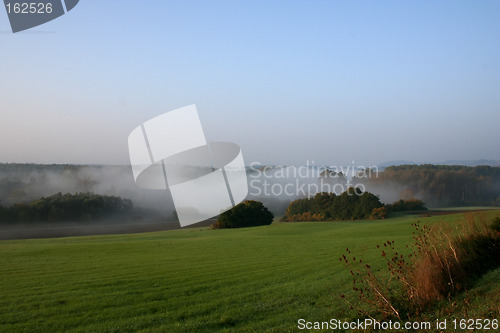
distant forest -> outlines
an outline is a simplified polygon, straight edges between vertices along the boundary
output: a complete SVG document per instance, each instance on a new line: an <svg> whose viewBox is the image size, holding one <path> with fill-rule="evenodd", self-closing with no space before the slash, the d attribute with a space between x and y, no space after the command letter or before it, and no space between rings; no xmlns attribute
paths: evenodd
<svg viewBox="0 0 500 333"><path fill-rule="evenodd" d="M106 196L88 193L64 194L59 193L48 197L44 197L29 203L25 203L15 204L9 207L0 206L0 222L4 223L17 222L48 222L71 221L88 221L120 216L124 217L134 213L133 205L130 200L112 196Z"/></svg>
<svg viewBox="0 0 500 333"><path fill-rule="evenodd" d="M139 189L135 184L129 166L73 165L13 164L0 164L0 222L49 222L72 221L85 221L105 219L113 219L120 220L148 218L162 216L155 208L161 205L165 206L164 202L159 203L155 200L154 193Z"/></svg>
<svg viewBox="0 0 500 333"><path fill-rule="evenodd" d="M391 166L378 173L378 178L372 172L372 177L355 179L352 183L363 183L370 192L376 193L388 187L398 188L400 199L418 198L422 200L429 206L435 207L444 206L483 205L500 205L500 167L482 166L469 167L465 166L428 165L413 165Z"/></svg>
<svg viewBox="0 0 500 333"><path fill-rule="evenodd" d="M52 195L60 192L62 193L95 192L103 178L96 170L101 170L104 168L116 168L113 166L108 166L62 165L23 164L15 163L10 164L0 164L0 205L4 206L8 206L19 203L26 203L42 197Z"/></svg>

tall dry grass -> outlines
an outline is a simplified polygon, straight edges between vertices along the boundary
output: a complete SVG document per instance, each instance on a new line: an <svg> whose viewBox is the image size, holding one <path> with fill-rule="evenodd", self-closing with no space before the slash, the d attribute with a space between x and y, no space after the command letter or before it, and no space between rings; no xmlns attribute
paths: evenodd
<svg viewBox="0 0 500 333"><path fill-rule="evenodd" d="M430 228L420 223L413 224L414 241L412 249L406 255L398 252L393 241L387 241L377 247L386 260L388 275L373 272L370 265L358 260L346 249L347 253L340 258L345 264L353 278L353 289L359 301L354 302L341 295L343 299L352 306L357 308L360 315L381 318L414 319L438 302L447 299L471 287L477 279L489 270L500 266L500 217L490 221L482 214L466 213L464 222L452 226L441 226Z"/></svg>

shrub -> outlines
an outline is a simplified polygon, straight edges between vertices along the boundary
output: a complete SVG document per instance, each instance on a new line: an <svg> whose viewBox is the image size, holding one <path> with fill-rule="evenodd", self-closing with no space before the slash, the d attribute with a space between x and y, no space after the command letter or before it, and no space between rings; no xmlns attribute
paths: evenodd
<svg viewBox="0 0 500 333"><path fill-rule="evenodd" d="M374 219L385 219L386 216L387 218L388 212L388 211L386 207L384 206L382 207L374 208L369 218L373 220Z"/></svg>
<svg viewBox="0 0 500 333"><path fill-rule="evenodd" d="M389 212L408 211L414 211L427 210L427 209L424 202L418 199L409 199L405 200L401 199L401 200L397 201L392 204L386 205L386 208L387 206Z"/></svg>
<svg viewBox="0 0 500 333"><path fill-rule="evenodd" d="M324 214L316 213L306 212L301 214L297 214L287 217L287 221L290 222L300 222L319 221L323 221L325 220L325 216Z"/></svg>
<svg viewBox="0 0 500 333"><path fill-rule="evenodd" d="M217 221L212 227L213 229L236 228L267 225L272 223L274 216L261 202L251 200L247 200L235 206L231 209L221 214L220 215Z"/></svg>

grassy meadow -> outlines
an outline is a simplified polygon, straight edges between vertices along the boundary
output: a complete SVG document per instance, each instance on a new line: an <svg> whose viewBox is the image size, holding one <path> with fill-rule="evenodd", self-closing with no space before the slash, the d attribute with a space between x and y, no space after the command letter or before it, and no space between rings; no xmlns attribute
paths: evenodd
<svg viewBox="0 0 500 333"><path fill-rule="evenodd" d="M412 242L412 229L410 225L418 220L429 225L447 223L451 225L466 218L464 213L424 217L403 215L379 221L276 223L269 226L240 229L212 230L203 227L153 233L7 241L0 241L0 332L93 332L214 332L218 331L253 332L297 332L297 319L303 318L309 321L327 321L333 318L342 320L356 318L356 314L339 296L352 290L351 276L339 259L347 248L377 269L383 269L385 263L375 246L388 240L395 241L397 246L403 248ZM484 317L498 304L500 269L484 275L477 287L460 296L458 302L472 304L476 310L466 312L467 316ZM500 216L500 210L476 213L487 217ZM445 306L439 316L452 316ZM464 310L455 304L458 313Z"/></svg>

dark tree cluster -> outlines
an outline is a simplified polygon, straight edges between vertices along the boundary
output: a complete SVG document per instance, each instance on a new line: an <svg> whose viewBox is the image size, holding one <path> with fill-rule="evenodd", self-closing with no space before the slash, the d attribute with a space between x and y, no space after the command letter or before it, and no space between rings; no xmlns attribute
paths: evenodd
<svg viewBox="0 0 500 333"><path fill-rule="evenodd" d="M374 211L377 213L377 218L384 218L388 211L377 209L383 207L383 205L377 196L368 192L363 192L358 188L351 188L339 195L332 193L319 193L311 198L299 199L292 202L287 209L286 214L282 220L290 222L297 221L321 221L344 220L350 220L371 218Z"/></svg>
<svg viewBox="0 0 500 333"><path fill-rule="evenodd" d="M247 200L235 206L231 209L221 214L220 215L217 221L212 227L214 229L237 228L266 225L272 224L274 216L261 202L251 200Z"/></svg>
<svg viewBox="0 0 500 333"><path fill-rule="evenodd" d="M128 199L124 199L119 197L93 194L89 193L65 194L59 193L48 197L44 197L25 204L15 204L9 207L4 207L0 206L0 222L45 222L68 221L84 221L104 218L114 216L124 216L133 212L133 203Z"/></svg>
<svg viewBox="0 0 500 333"><path fill-rule="evenodd" d="M389 212L414 211L424 211L428 209L425 206L424 202L418 199L409 199L405 200L401 199L401 200L397 201L392 204L387 204L386 207L387 208Z"/></svg>

